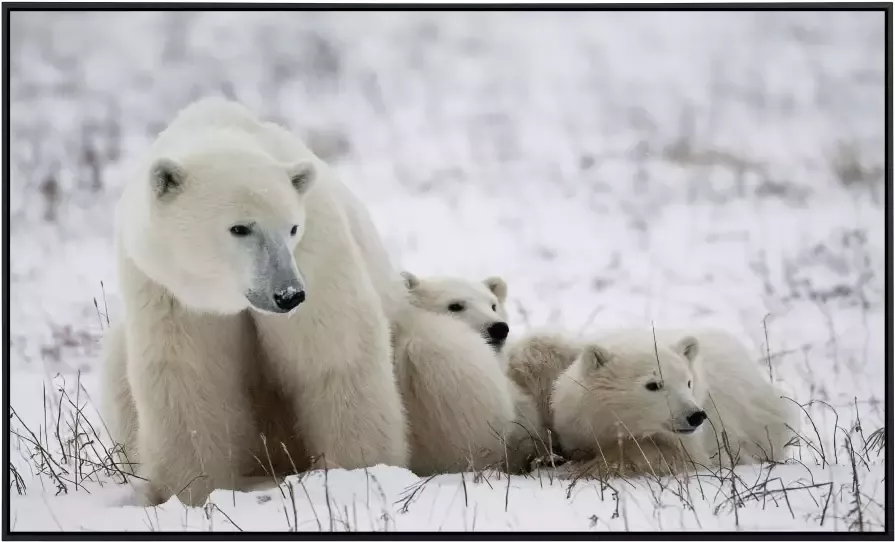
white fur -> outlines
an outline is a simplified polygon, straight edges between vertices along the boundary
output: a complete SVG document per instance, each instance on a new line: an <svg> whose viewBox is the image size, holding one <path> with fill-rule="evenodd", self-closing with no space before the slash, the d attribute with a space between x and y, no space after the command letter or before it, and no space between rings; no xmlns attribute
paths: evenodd
<svg viewBox="0 0 895 542"><path fill-rule="evenodd" d="M289 181L289 172L301 163L297 157L274 156L255 135L234 125L223 125L218 117L222 104L209 99L192 105L179 114L153 144L146 158L125 188L118 206L117 231L125 259L155 284L162 285L168 293L194 311L224 315L235 314L249 306L245 293L256 279L248 253L228 231L232 225L247 221L256 221L279 233L294 248L305 231L305 195L298 194ZM174 162L186 175L183 187L162 198L153 194L152 167L160 161ZM293 237L287 234L295 224L299 233ZM202 124L200 114L204 114L208 123Z"/></svg>
<svg viewBox="0 0 895 542"><path fill-rule="evenodd" d="M520 394L529 398L534 405L541 423L541 433L552 454L560 449L553 430L553 412L551 406L552 389L556 380L575 360L581 352L581 345L576 341L559 332L536 331L510 342L503 351L502 356L505 361L507 375L514 383Z"/></svg>
<svg viewBox="0 0 895 542"><path fill-rule="evenodd" d="M488 467L503 468L507 457L512 471L519 470L524 461L515 461L516 451L507 439L513 428L515 413L508 382L496 362L494 352L469 326L455 319L410 305L394 321L395 369L407 410L410 433L410 468L419 475L463 471Z"/></svg>
<svg viewBox="0 0 895 542"><path fill-rule="evenodd" d="M259 471L259 457L269 465L282 459L268 458L258 433L275 433L273 456L280 440L298 444L305 433L315 452L338 458L379 448L388 452L370 455L370 465L382 460L398 465L404 461L404 425L393 375L384 307L400 301L400 282L381 246L365 246L363 259L347 224L370 225L359 203L329 175L324 165L283 129L257 120L244 107L219 99L205 99L186 108L157 139L126 185L117 210L116 239L118 270L125 315L120 331L112 330L106 354L105 383L113 433L142 461L138 472L150 481L150 502L160 502L176 492L187 504L200 504L212 489L234 487L241 475ZM267 353L260 349L246 293L264 287L268 276L259 276L253 259L259 249L231 235L232 224L254 223L298 257L288 258L284 272L304 280L309 300L296 317L280 315L260 319ZM296 183L297 173L314 170L313 182ZM286 340L271 340L273 328L293 335ZM304 452L287 459L301 471ZM374 288L367 270L382 282ZM349 206L354 217L346 218L343 206ZM175 184L158 182L160 178L177 179ZM176 174L157 176L159 170Z"/></svg>
<svg viewBox="0 0 895 542"><path fill-rule="evenodd" d="M306 285L307 300L290 315L251 313L264 351L287 395L294 398L294 409L298 416L297 426L311 455L324 459L329 466L356 468L383 463L402 467L407 461L406 422L393 372L388 316L405 303L400 276L394 270L369 216L361 203L299 139L277 125L258 122L247 127L278 160L297 159L313 163L318 173L313 187L306 195L304 236L294 250L294 257Z"/></svg>
<svg viewBox="0 0 895 542"><path fill-rule="evenodd" d="M244 387L248 394L257 435L246 445L253 457L242 478L235 485L244 485L250 481L252 476L261 476L271 480L271 475L282 476L304 471L309 465L307 454L300 437L295 431L295 419L291 402L281 394L281 388L270 375L269 370L259 352L254 359L247 359ZM137 473L140 460L139 449L137 445L138 427L137 410L127 377L127 359L125 326L114 323L104 336L102 382L103 395L101 409L103 421L116 448L118 466L127 472ZM143 484L138 486L144 490L152 486ZM143 496L148 502L152 503L152 497ZM155 498L164 499L166 495L160 494Z"/></svg>
<svg viewBox="0 0 895 542"><path fill-rule="evenodd" d="M103 421L113 442L118 445L118 456L116 460L125 472L136 473L136 466L139 462L137 447L137 412L127 378L127 360L125 328L116 322L106 333L103 338L103 362L101 374L102 383L101 410Z"/></svg>
<svg viewBox="0 0 895 542"><path fill-rule="evenodd" d="M479 282L452 277L420 277L403 272L411 305L440 318L424 317L418 321L420 312L409 310L396 326L396 361L399 373L403 371L402 388L410 420L412 438L412 449L417 454L434 454L434 458L418 459L415 463L430 467L457 461L457 451L445 453L442 448L427 443L435 441L473 441L481 448L493 441L494 430L486 431L477 428L492 425L502 418L507 401L513 405L513 421L506 435L507 455L517 472L531 455L545 454L549 446L540 446L544 440L542 421L534 401L503 373L497 352L504 343L489 336L488 329L495 324L506 324L505 306L507 286L500 277L489 277ZM434 387L444 381L457 381L457 389L440 387ZM458 305L462 310L451 310L451 305ZM480 347L487 343L492 351ZM476 343L468 346L464 341Z"/></svg>
<svg viewBox="0 0 895 542"><path fill-rule="evenodd" d="M798 418L789 401L781 398L782 393L765 378L758 364L735 338L725 332L709 329L656 330L656 341L650 328L609 333L588 344L572 365L557 379L553 392L554 427L566 452L596 456L595 467L611 468L612 463L621 463L636 472L662 473L706 465L749 463L769 459L782 462L785 458L784 446L793 434L787 426L797 428ZM693 433L685 435L674 431L687 426L686 417L702 408L709 418ZM664 387L658 391L650 391L644 386L651 382L661 382ZM722 431L726 432L728 445L723 442Z"/></svg>
<svg viewBox="0 0 895 542"><path fill-rule="evenodd" d="M254 357L254 338L246 315L220 316L195 312L184 306L160 286L151 282L131 262L126 262L120 278L126 306L126 372L137 414L137 454L141 462L138 474L150 480L159 502L176 492L182 501L193 505L200 504L212 489L232 487L238 477L249 468L251 453L248 444L256 432L245 391L245 360Z"/></svg>
<svg viewBox="0 0 895 542"><path fill-rule="evenodd" d="M480 282L453 277L440 277L432 276L423 278L417 277L411 273L404 272L405 284L414 293L410 297L410 302L419 307L440 314L448 315L466 324L481 334L486 340L490 340L487 334L488 327L498 323L506 323L507 317L505 306L507 291L506 283L500 277L489 277ZM453 311L449 308L456 303L463 310Z"/></svg>

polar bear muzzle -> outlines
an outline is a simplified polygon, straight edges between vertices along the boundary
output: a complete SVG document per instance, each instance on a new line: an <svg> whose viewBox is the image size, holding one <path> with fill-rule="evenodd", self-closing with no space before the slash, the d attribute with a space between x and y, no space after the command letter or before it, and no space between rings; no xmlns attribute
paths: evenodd
<svg viewBox="0 0 895 542"><path fill-rule="evenodd" d="M673 425L673 432L680 434L690 434L695 432L703 423L707 418L706 412L701 409L697 409L680 416L679 419L675 419Z"/></svg>
<svg viewBox="0 0 895 542"><path fill-rule="evenodd" d="M488 344L498 353L502 350L509 332L509 326L504 322L500 321L491 324L486 327L483 335Z"/></svg>
<svg viewBox="0 0 895 542"><path fill-rule="evenodd" d="M289 313L305 301L306 295L303 280L297 268L292 251L285 239L262 228L257 228L253 233L257 242L253 243L255 268L254 281L245 295L252 308L260 312L275 313Z"/></svg>

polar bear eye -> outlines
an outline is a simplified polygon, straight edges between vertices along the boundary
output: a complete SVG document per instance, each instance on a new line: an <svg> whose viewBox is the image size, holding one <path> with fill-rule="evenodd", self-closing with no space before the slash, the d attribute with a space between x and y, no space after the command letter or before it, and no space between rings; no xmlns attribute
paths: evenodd
<svg viewBox="0 0 895 542"><path fill-rule="evenodd" d="M692 388L692 381L688 381L688 388Z"/></svg>
<svg viewBox="0 0 895 542"><path fill-rule="evenodd" d="M460 312L464 310L464 307L462 303L455 303L457 302L449 304L448 306L448 310L452 312Z"/></svg>
<svg viewBox="0 0 895 542"><path fill-rule="evenodd" d="M656 382L650 382L645 385L645 386L647 390L652 391L656 391L660 390L662 387L661 383Z"/></svg>
<svg viewBox="0 0 895 542"><path fill-rule="evenodd" d="M492 304L491 309L492 307L492 311L496 312L497 310L496 304Z"/></svg>
<svg viewBox="0 0 895 542"><path fill-rule="evenodd" d="M248 236L251 232L250 227L243 225L236 225L230 228L230 232L233 236L240 237Z"/></svg>
<svg viewBox="0 0 895 542"><path fill-rule="evenodd" d="M296 225L295 225L291 228L290 232L290 236L295 236L298 230L298 226Z"/></svg>

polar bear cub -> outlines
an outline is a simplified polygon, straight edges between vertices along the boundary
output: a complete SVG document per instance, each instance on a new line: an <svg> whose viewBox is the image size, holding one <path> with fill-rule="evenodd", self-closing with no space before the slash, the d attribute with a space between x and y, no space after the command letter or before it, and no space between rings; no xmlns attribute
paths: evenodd
<svg viewBox="0 0 895 542"><path fill-rule="evenodd" d="M525 426L517 422L513 385L502 372L495 353L503 344L508 332L503 304L507 287L500 278L490 278L480 283L448 278L421 279L406 271L404 277L410 301L404 312L396 318L393 327L397 374L407 410L410 429L411 469L421 475L493 467L518 472L524 469L534 449Z"/></svg>
<svg viewBox="0 0 895 542"><path fill-rule="evenodd" d="M479 281L440 276L420 278L406 272L402 275L412 292L409 299L415 306L436 313L449 315L466 324L479 333L498 355L496 359L506 372L505 348L510 330L507 321L506 301L508 292L507 284L501 277L491 276ZM540 457L549 457L552 447L547 440L544 420L532 394L526 393L526 389L511 379L510 390L516 413L516 428L511 440Z"/></svg>
<svg viewBox="0 0 895 542"><path fill-rule="evenodd" d="M403 272L405 283L411 292L410 302L418 307L435 313L449 315L475 329L496 352L501 352L509 333L505 303L507 292L507 285L503 279L495 276L489 277L480 282L472 281L454 277L428 277L421 279L408 272Z"/></svg>
<svg viewBox="0 0 895 542"><path fill-rule="evenodd" d="M786 445L798 427L798 417L793 404L763 376L759 367L739 341L725 332L711 329L683 330L655 330L645 329L614 331L586 345L571 366L559 376L553 389L552 403L555 427L563 449L574 457L583 454L596 457L592 464L598 471L617 470L661 474L707 465L724 465L784 460Z"/></svg>

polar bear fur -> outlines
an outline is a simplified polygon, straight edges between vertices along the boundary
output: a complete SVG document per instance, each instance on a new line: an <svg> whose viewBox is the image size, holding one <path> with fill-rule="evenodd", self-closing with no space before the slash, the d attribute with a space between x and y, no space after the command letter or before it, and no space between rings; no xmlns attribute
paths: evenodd
<svg viewBox="0 0 895 542"><path fill-rule="evenodd" d="M279 386L275 383L261 359L249 360L249 377L245 383L258 435L252 447L253 461L245 477L239 477L233 485L237 489L254 484L252 477L262 477L266 479L302 472L309 467L308 457L300 437L295 431L295 419L291 402L284 397ZM136 474L140 459L137 443L138 425L136 408L127 377L127 359L125 327L114 323L104 336L103 345L104 368L101 373L103 394L101 410L104 424L115 446L118 466L125 472ZM152 504L151 499L146 504Z"/></svg>
<svg viewBox="0 0 895 542"><path fill-rule="evenodd" d="M763 375L758 364L737 339L722 331L710 329L671 329L655 331L655 341L651 328L613 332L587 344L572 365L558 377L553 390L554 426L564 451L576 458L584 454L594 458L590 468L600 472L622 472L662 474L713 465L724 465L785 460L784 447L798 428L798 416L792 405Z"/></svg>
<svg viewBox="0 0 895 542"><path fill-rule="evenodd" d="M531 432L536 432L540 421L525 417L536 416L535 408L526 409L525 402L517 403L514 387L500 367L495 350L501 346L507 331L494 334L492 325L499 323L506 327L503 305L506 288L502 280L493 276L480 283L449 278L420 279L411 273L403 272L410 302L393 323L393 337L395 348L395 368L407 411L410 431L411 469L420 475L492 468L517 472L524 470L535 450Z"/></svg>
<svg viewBox="0 0 895 542"><path fill-rule="evenodd" d="M404 271L405 283L411 291L410 302L417 307L439 314L447 315L467 325L477 332L498 354L497 361L506 374L505 356L501 355L510 330L507 321L506 301L508 292L507 283L499 276L490 276L479 282L456 277L433 276L419 277ZM509 389L515 407L517 430L510 438L512 442L521 442L526 439L532 442L519 445L522 447L535 446L534 454L540 457L547 457L551 448L547 436L543 418L534 397L515 381L511 380Z"/></svg>
<svg viewBox="0 0 895 542"><path fill-rule="evenodd" d="M101 370L101 407L102 421L118 451L117 463L125 472L136 473L139 458L137 448L137 412L127 378L127 348L124 325L116 323L105 333L102 342L103 363Z"/></svg>
<svg viewBox="0 0 895 542"><path fill-rule="evenodd" d="M277 381L283 384L285 395L291 398L298 421L297 426L309 453L320 460L315 465L352 469L381 464L404 466L407 461L406 419L393 371L389 317L407 302L400 275L394 270L368 213L354 195L298 138L276 124L259 122L243 108L229 105L241 126L257 136L264 148L278 160L299 160L312 164L316 173L313 189L308 192L305 203L306 219L300 241L292 252L305 288L306 300L288 316L255 310L250 312L263 350Z"/></svg>
<svg viewBox="0 0 895 542"><path fill-rule="evenodd" d="M503 352L507 374L522 394L530 398L536 409L544 427L552 432L553 413L550 405L553 387L559 375L567 369L580 354L582 347L577 341L561 333L543 330L530 333L510 343ZM550 437L551 446L557 444Z"/></svg>
<svg viewBox="0 0 895 542"><path fill-rule="evenodd" d="M110 339L105 392L113 404L128 405L120 365L109 362L119 350L136 417L126 412L112 425L140 459L140 476L150 479L151 501L162 501L173 493L189 504L201 504L212 489L232 487L239 476L254 469L260 455L258 414L252 410L252 389L267 362L275 389L293 407L294 433L305 437L308 450L349 466L406 463L404 417L392 372L386 313L401 304L401 283L372 230L359 240L352 233L372 226L361 205L296 138L278 126L258 120L243 106L217 98L201 100L183 110L157 139L125 187L116 212L116 244L124 317L121 334Z"/></svg>
<svg viewBox="0 0 895 542"><path fill-rule="evenodd" d="M433 276L421 278L405 271L403 275L405 283L411 291L410 302L416 306L438 314L448 315L466 324L480 334L484 340L498 352L502 350L509 332L505 304L507 293L507 285L502 278L495 276L489 277L479 282L455 277Z"/></svg>

